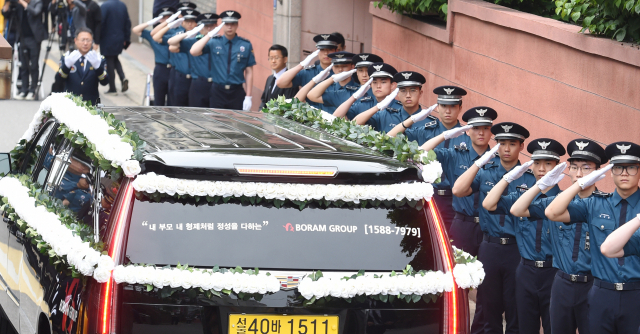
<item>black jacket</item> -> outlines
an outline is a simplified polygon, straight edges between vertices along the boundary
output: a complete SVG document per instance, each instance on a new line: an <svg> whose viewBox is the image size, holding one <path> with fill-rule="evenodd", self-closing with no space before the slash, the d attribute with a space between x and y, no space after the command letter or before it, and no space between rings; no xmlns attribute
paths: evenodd
<svg viewBox="0 0 640 334"><path fill-rule="evenodd" d="M125 42L130 43L131 27L131 21L125 4L119 0L108 0L103 3L101 8L102 14L102 25L100 50L102 55L109 56L115 56L120 54L124 47Z"/></svg>
<svg viewBox="0 0 640 334"><path fill-rule="evenodd" d="M94 43L100 45L101 30L101 26L102 18L101 9L97 2L90 0L82 0L84 4L85 4L87 8L86 17L86 25L93 33Z"/></svg>
<svg viewBox="0 0 640 334"><path fill-rule="evenodd" d="M273 74L268 77L266 81L264 90L261 98L262 104L261 102L260 109L261 109L265 106L268 101L282 95L287 99L295 97L299 89L298 87L282 88L277 87L273 90L275 83L275 78Z"/></svg>
<svg viewBox="0 0 640 334"><path fill-rule="evenodd" d="M16 15L17 21L15 27L20 27L24 11L26 10L28 19L28 23L37 42L40 42L47 38L47 32L43 22L43 12L44 8L42 0L31 0L28 5L26 9L20 4L16 4ZM7 19L9 15L9 12L2 11L3 16Z"/></svg>

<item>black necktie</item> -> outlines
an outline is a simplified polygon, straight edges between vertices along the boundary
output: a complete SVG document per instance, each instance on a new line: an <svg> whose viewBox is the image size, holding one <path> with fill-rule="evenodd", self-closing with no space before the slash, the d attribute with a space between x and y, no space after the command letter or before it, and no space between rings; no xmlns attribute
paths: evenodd
<svg viewBox="0 0 640 334"><path fill-rule="evenodd" d="M582 226L582 222L576 224L576 227L574 239L574 243L572 257L572 259L575 263L578 259L579 251L581 238Z"/></svg>
<svg viewBox="0 0 640 334"><path fill-rule="evenodd" d="M620 227L626 223L627 221L626 217L627 211L628 203L626 199L622 199L620 202L621 206L620 210L619 225L618 227ZM622 257L618 259L618 264L620 265L624 265L624 258Z"/></svg>
<svg viewBox="0 0 640 334"><path fill-rule="evenodd" d="M541 240L543 225L543 219L539 219L537 220L536 233L536 241L535 245L536 249L536 252L541 252ZM539 195L539 199L548 197L544 194Z"/></svg>
<svg viewBox="0 0 640 334"><path fill-rule="evenodd" d="M229 41L228 59L227 75L231 74L230 73L231 56L232 52L232 43L233 42Z"/></svg>
<svg viewBox="0 0 640 334"><path fill-rule="evenodd" d="M80 68L78 70L80 74L83 74L84 70L84 64L85 58L86 57L82 56L80 58Z"/></svg>

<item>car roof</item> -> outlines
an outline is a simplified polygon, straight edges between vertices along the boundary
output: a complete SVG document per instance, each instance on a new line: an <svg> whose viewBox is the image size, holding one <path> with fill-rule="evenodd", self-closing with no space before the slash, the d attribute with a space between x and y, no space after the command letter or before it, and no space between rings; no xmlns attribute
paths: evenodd
<svg viewBox="0 0 640 334"><path fill-rule="evenodd" d="M129 130L134 131L147 143L144 161L145 171L187 177L231 180L238 177L234 167L238 164L301 166L332 166L338 168L339 179L359 180L365 184L369 178L378 179L375 183L387 181L417 180L416 169L412 166L354 143L276 115L263 113L220 109L177 107L105 107L104 111L111 113L118 119L125 122Z"/></svg>

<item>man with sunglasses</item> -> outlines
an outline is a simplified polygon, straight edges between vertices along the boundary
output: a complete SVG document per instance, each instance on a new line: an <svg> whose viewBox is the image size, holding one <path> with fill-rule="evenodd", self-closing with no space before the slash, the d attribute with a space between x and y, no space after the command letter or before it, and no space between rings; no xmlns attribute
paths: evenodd
<svg viewBox="0 0 640 334"><path fill-rule="evenodd" d="M593 286L589 292L589 328L592 333L636 333L640 325L640 318L637 313L640 308L640 257L632 256L616 258L608 258L604 253L611 256L610 251L607 247L601 250L606 238L615 230L629 221L640 213L640 198L638 169L640 165L640 145L629 142L616 142L606 147L605 152L611 163L605 167L581 178L552 201L544 212L550 220L568 223L587 222L591 246L591 268L594 278ZM575 196L605 177L605 173L611 170L616 189L612 194L597 193L587 198L575 200ZM627 255L620 252L614 255Z"/></svg>

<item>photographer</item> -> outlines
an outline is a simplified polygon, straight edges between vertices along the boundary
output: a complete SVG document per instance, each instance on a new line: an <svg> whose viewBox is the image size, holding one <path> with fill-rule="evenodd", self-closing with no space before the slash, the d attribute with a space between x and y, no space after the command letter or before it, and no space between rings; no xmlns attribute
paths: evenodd
<svg viewBox="0 0 640 334"><path fill-rule="evenodd" d="M66 12L63 19L71 18L70 24L63 23L63 31L61 31L62 36L61 42L66 48L67 43L71 44L74 41L69 40L71 37L76 35L76 31L87 27L86 23L87 5L80 0L66 0L67 7ZM65 0L52 0L50 6L50 11L57 7L60 8L65 6L61 2L60 6L56 5L56 1L60 1L64 2ZM70 45L72 50L73 45Z"/></svg>
<svg viewBox="0 0 640 334"><path fill-rule="evenodd" d="M13 20L16 20L17 36L16 40L20 42L20 47L19 54L22 65L20 69L22 81L21 91L14 97L17 99L25 99L33 100L36 87L38 82L39 66L38 62L40 53L41 43L47 36L47 32L43 23L43 7L42 0L20 0L6 2L2 9L2 13L5 18L10 19L11 13L14 12ZM13 12L11 6L16 6Z"/></svg>

